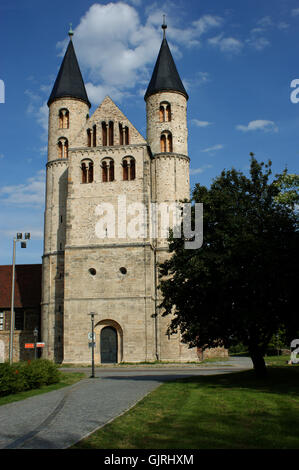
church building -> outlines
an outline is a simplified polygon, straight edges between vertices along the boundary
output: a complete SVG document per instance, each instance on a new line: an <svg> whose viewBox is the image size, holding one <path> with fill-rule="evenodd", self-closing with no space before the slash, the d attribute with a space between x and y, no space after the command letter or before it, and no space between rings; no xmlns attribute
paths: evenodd
<svg viewBox="0 0 299 470"><path fill-rule="evenodd" d="M152 75L144 97L146 105L147 132L145 139L108 95L90 116L90 104L74 49L71 30L69 43L48 102L49 113L48 151L44 235L44 248L42 268L42 294L41 311L42 339L45 343L43 357L65 363L88 363L91 356L91 312L95 313L94 322L95 363L143 362L156 360L182 362L199 360L196 348L191 349L181 342L180 333L170 335L166 332L171 319L159 312L160 294L158 288L158 265L169 256L167 238L158 235L153 237L150 230L145 230L143 238L134 232L135 211L144 206L142 228L149 229L152 204L171 204L190 198L187 113L188 96L179 75L166 39L164 23L162 43ZM111 209L116 218L104 226L103 221Z"/></svg>

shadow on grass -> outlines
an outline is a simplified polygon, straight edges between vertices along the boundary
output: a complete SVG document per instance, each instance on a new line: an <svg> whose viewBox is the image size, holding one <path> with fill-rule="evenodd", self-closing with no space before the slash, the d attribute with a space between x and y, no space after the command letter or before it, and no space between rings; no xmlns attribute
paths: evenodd
<svg viewBox="0 0 299 470"><path fill-rule="evenodd" d="M229 374L192 377L186 379L178 379L181 381L191 383L200 387L203 383L211 388L238 389L245 389L277 394L299 395L299 366L290 366L288 367L271 367L267 368L267 376L264 378L257 378L253 369Z"/></svg>
<svg viewBox="0 0 299 470"><path fill-rule="evenodd" d="M100 377L103 380L117 380L156 381L160 382L177 381L194 384L194 387L208 386L211 388L218 388L231 389L235 388L240 389L251 389L271 393L289 394L299 395L299 364L298 366L280 367L271 367L267 368L267 376L264 378L257 378L253 369L239 372L228 369L224 373L220 373L216 375L211 374L194 376L178 375L165 374L161 375L135 375L111 376L109 375Z"/></svg>
<svg viewBox="0 0 299 470"><path fill-rule="evenodd" d="M130 411L106 426L87 439L78 443L77 448L153 449L283 449L298 448L297 430L299 425L299 367L269 368L267 378L262 380L256 378L252 370L229 374L184 378L164 384L142 400ZM114 377L116 381L122 377Z"/></svg>

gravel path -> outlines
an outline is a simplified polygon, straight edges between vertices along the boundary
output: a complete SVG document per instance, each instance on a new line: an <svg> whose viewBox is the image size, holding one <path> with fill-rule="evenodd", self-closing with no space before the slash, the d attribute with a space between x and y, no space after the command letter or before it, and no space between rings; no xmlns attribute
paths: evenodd
<svg viewBox="0 0 299 470"><path fill-rule="evenodd" d="M235 360L235 359L204 368L179 366L166 368L153 368L130 367L122 370L118 368L96 369L95 378L86 378L71 386L55 391L32 397L0 407L0 449L65 449L129 409L147 394L166 381L188 376L227 373L252 367L251 361L246 358L242 358ZM89 374L89 370L85 368L84 371ZM70 371L76 369L65 369Z"/></svg>

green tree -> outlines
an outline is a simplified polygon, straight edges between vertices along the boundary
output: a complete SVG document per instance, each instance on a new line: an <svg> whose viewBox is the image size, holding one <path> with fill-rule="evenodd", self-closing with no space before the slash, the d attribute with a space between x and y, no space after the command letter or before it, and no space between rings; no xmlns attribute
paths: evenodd
<svg viewBox="0 0 299 470"><path fill-rule="evenodd" d="M294 209L299 203L299 174L288 174L287 169L285 169L282 174L276 175L276 179L274 183L277 187L279 189L279 193L277 194L276 199L279 202L290 206Z"/></svg>
<svg viewBox="0 0 299 470"><path fill-rule="evenodd" d="M162 292L163 300L160 306L164 315L173 314L169 332L175 332L180 329L183 340L191 346L203 347L214 347L222 345L228 348L241 342L247 347L258 376L264 376L266 372L264 357L269 342L279 328L290 327L298 329L299 323L297 304L298 234L296 227L296 213L287 205L276 199L280 189L274 182L270 183L271 163L259 163L252 155L249 178L234 169L222 172L213 182L210 189L197 184L193 192L193 203L203 203L203 244L200 249L185 249L183 239L169 237L169 248L173 256L160 266L160 288Z"/></svg>

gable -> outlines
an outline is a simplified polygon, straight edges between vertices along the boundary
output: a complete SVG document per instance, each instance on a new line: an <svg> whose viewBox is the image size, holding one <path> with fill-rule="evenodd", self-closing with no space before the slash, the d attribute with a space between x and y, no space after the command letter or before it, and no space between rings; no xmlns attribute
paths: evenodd
<svg viewBox="0 0 299 470"><path fill-rule="evenodd" d="M102 123L106 123L107 128L107 132L109 132L109 123L112 122L113 126L114 141L113 145L125 145L125 141L121 142L120 135L121 131L125 132L125 128L128 128L129 138L129 144L146 144L146 140L144 138L138 131L124 114L112 100L108 95L103 101L87 121L78 138L78 142L79 146L87 146L87 132L89 129L92 133L95 125L96 126L97 146L104 145L102 141ZM120 131L120 125L122 130ZM109 143L107 143L108 147Z"/></svg>

